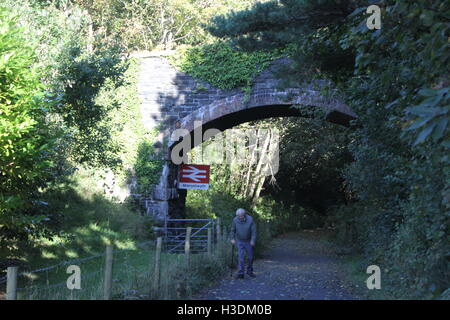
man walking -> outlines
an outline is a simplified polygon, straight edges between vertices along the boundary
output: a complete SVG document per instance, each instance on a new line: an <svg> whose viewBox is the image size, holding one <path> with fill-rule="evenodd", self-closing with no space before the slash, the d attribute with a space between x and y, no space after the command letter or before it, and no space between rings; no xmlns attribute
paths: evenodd
<svg viewBox="0 0 450 320"><path fill-rule="evenodd" d="M236 212L236 217L232 220L231 235L231 244L237 246L238 262L238 272L236 278L240 279L244 278L245 263L244 262L244 250L247 254L248 262L247 270L247 274L251 277L255 277L253 270L253 249L255 245L256 237L256 226L252 217L246 213L245 209L239 208Z"/></svg>

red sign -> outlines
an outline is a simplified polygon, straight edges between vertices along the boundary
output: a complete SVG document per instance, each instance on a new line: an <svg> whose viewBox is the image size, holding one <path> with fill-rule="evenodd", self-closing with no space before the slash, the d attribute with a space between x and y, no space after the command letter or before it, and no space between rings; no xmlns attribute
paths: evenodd
<svg viewBox="0 0 450 320"><path fill-rule="evenodd" d="M201 165L185 164L181 164L179 171L179 179L178 188L183 189L209 189L209 179L210 165Z"/></svg>

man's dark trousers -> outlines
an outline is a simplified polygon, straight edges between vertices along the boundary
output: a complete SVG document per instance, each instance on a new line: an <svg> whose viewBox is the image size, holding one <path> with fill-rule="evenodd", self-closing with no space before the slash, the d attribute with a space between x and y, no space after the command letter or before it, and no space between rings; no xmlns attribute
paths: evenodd
<svg viewBox="0 0 450 320"><path fill-rule="evenodd" d="M238 262L238 274L243 276L245 268L244 251L246 251L248 260L247 273L252 273L253 271L253 247L250 242L251 241L247 241L237 240L237 244Z"/></svg>

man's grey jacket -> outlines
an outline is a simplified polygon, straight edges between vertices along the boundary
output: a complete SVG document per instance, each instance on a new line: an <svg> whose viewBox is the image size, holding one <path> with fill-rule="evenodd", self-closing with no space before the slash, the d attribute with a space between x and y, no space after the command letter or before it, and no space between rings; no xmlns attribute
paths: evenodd
<svg viewBox="0 0 450 320"><path fill-rule="evenodd" d="M252 241L254 244L256 241L256 226L252 217L246 214L245 216L245 220L241 221L238 216L234 217L232 222L231 235L231 239L242 241Z"/></svg>

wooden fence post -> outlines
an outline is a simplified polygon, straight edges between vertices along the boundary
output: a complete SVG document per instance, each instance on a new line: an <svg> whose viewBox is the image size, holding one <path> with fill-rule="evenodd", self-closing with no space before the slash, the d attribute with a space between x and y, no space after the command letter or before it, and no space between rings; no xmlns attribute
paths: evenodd
<svg viewBox="0 0 450 320"><path fill-rule="evenodd" d="M217 236L217 241L218 245L220 243L222 239L221 228L221 218L217 218L217 228L216 232Z"/></svg>
<svg viewBox="0 0 450 320"><path fill-rule="evenodd" d="M190 261L190 240L191 232L192 228L191 227L187 227L186 233L185 246L185 255L186 265L189 271Z"/></svg>
<svg viewBox="0 0 450 320"><path fill-rule="evenodd" d="M105 264L104 281L104 300L110 300L111 298L112 282L112 276L113 254L113 246L111 245L107 245L106 248Z"/></svg>
<svg viewBox="0 0 450 320"><path fill-rule="evenodd" d="M228 240L228 231L226 226L224 225L222 230L223 232L222 240L223 238L225 241Z"/></svg>
<svg viewBox="0 0 450 320"><path fill-rule="evenodd" d="M212 232L211 228L208 228L207 241L207 252L209 257L211 257L212 251Z"/></svg>
<svg viewBox="0 0 450 320"><path fill-rule="evenodd" d="M155 257L155 261L154 278L154 282L153 287L156 293L158 291L160 283L160 259L162 243L162 237L158 237L157 240L156 250ZM150 293L150 297L151 295L153 293Z"/></svg>
<svg viewBox="0 0 450 320"><path fill-rule="evenodd" d="M185 281L186 291L190 296L190 292L191 290L189 281L190 275L190 249L191 233L192 229L191 227L187 227L186 233L185 248L185 254L186 264L187 270L186 269Z"/></svg>
<svg viewBox="0 0 450 320"><path fill-rule="evenodd" d="M17 283L18 267L8 267L7 270L7 290L6 299L9 300L16 300L17 298Z"/></svg>

